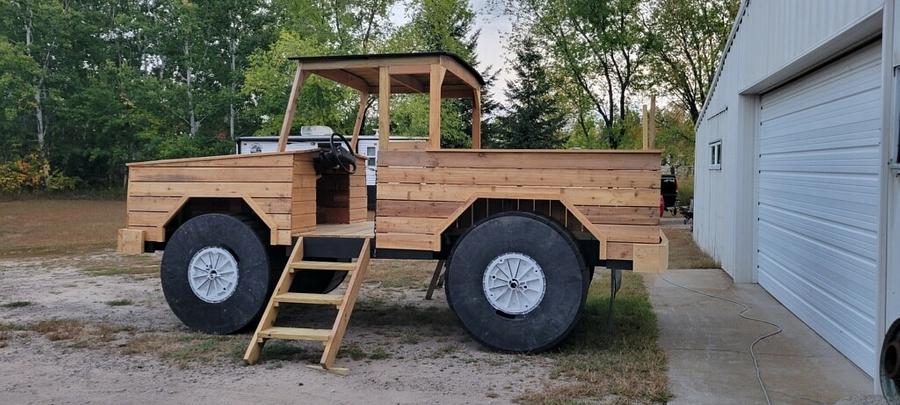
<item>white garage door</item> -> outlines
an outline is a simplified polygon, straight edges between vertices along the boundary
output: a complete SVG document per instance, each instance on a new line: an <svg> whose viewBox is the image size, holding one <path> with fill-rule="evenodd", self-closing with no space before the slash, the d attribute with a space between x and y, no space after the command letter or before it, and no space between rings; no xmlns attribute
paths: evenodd
<svg viewBox="0 0 900 405"><path fill-rule="evenodd" d="M757 266L759 283L801 319L857 365L871 375L875 372L877 261L879 143L881 135L880 44L874 44L762 96L760 115Z"/></svg>

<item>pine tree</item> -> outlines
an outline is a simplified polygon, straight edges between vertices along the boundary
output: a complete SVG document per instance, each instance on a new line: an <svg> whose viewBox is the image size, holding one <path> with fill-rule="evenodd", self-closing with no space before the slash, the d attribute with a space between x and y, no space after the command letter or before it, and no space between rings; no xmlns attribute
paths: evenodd
<svg viewBox="0 0 900 405"><path fill-rule="evenodd" d="M537 47L533 38L525 37L518 44L512 68L516 76L515 80L509 83L505 94L511 105L507 110L507 114L501 118L502 128L494 142L496 147L518 149L554 149L562 147L565 142L562 132L565 118L556 99L554 88L541 62L542 56L536 51Z"/></svg>

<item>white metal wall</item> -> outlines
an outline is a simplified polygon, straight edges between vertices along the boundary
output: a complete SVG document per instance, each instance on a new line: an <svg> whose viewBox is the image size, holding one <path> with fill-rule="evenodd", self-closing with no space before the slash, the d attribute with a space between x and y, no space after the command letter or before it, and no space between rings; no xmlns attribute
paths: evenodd
<svg viewBox="0 0 900 405"><path fill-rule="evenodd" d="M754 97L754 88L796 67L796 62L822 48L829 38L839 37L851 30L882 7L882 0L751 0L746 9L711 94L705 114L697 121L695 151L695 204L694 237L700 247L720 262L722 266L736 281L747 282L753 281L751 255L741 253L752 248L739 233L750 234L752 225L741 221L753 218L752 206L740 203L752 199L753 186L746 180L754 170L752 166L752 142L757 122L745 108L752 108L756 105L746 99ZM717 139L723 139L722 170L708 170L708 143ZM711 118L715 113L728 109L725 117ZM729 216L721 217L721 212L729 212ZM821 55L817 58L827 59L828 55Z"/></svg>
<svg viewBox="0 0 900 405"><path fill-rule="evenodd" d="M759 283L796 315L869 374L875 373L876 323L879 251L878 247L882 110L881 73L881 47L879 41L761 97L759 144L757 259Z"/></svg>

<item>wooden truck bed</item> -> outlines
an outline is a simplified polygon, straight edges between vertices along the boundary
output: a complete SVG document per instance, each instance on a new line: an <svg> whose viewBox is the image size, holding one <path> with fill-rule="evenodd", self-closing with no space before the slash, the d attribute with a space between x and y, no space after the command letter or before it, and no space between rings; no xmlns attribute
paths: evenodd
<svg viewBox="0 0 900 405"><path fill-rule="evenodd" d="M555 218L575 232L586 232L600 241L601 259L630 260L641 257L641 262L635 265L637 270L657 271L665 258L660 257L667 249L659 224L660 153L656 151L488 150L390 150L379 153L377 181L376 244L378 248L408 249L437 251L441 249L441 234L455 228L466 229L476 220L504 210L532 211Z"/></svg>

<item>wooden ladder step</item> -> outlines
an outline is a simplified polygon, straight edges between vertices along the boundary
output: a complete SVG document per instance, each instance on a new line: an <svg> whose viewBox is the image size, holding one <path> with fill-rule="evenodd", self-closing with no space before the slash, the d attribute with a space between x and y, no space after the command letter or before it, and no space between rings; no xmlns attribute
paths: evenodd
<svg viewBox="0 0 900 405"><path fill-rule="evenodd" d="M331 294L299 293L282 293L274 296L274 301L280 303L306 304L325 305L340 305L343 300L343 295Z"/></svg>
<svg viewBox="0 0 900 405"><path fill-rule="evenodd" d="M283 327L271 327L266 329L259 331L259 337L262 338L274 339L293 340L306 340L326 342L331 338L331 329L315 329L305 328Z"/></svg>
<svg viewBox="0 0 900 405"><path fill-rule="evenodd" d="M304 261L298 261L290 264L290 268L297 270L312 270L335 271L345 271L349 272L354 270L358 264L354 262L333 262L311 261L302 260Z"/></svg>

